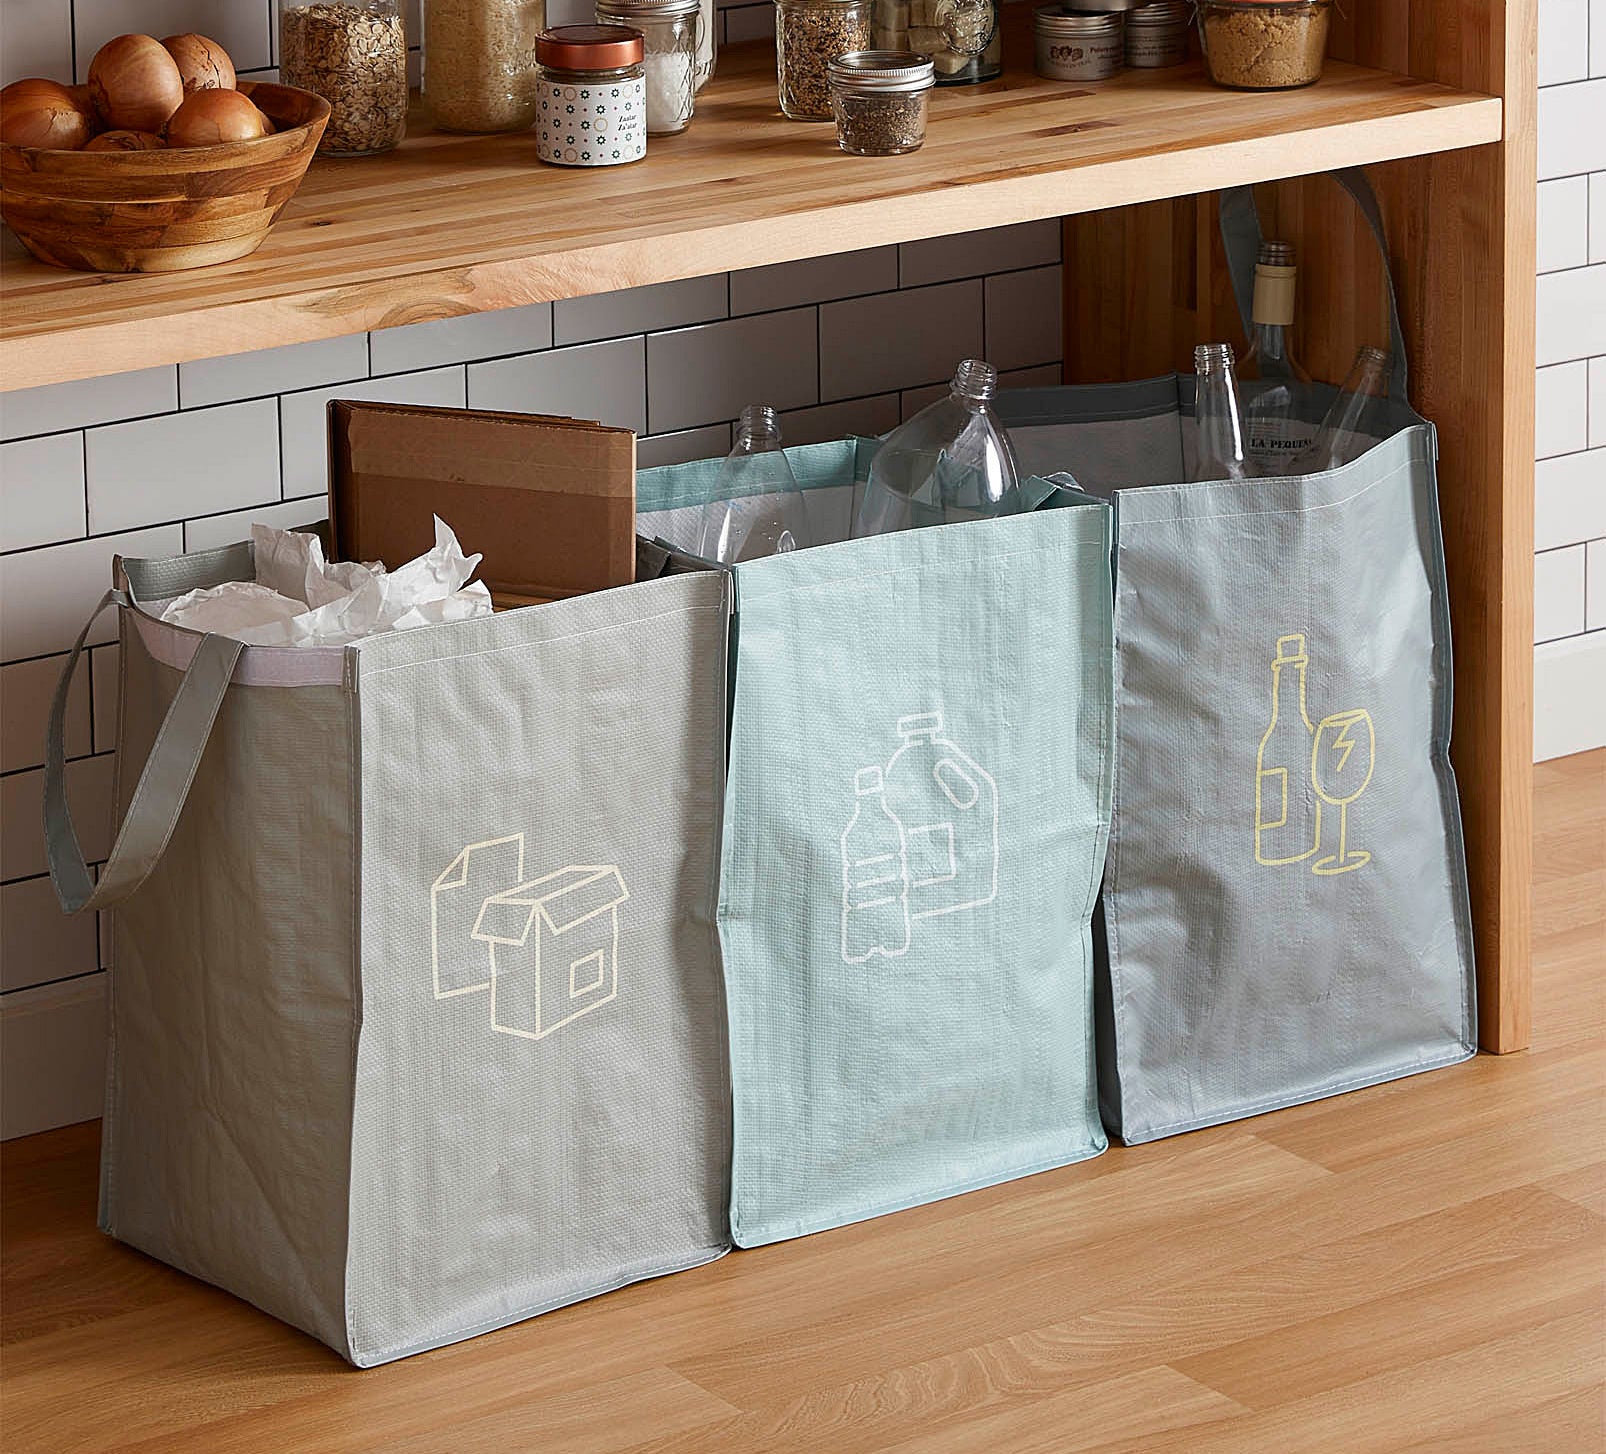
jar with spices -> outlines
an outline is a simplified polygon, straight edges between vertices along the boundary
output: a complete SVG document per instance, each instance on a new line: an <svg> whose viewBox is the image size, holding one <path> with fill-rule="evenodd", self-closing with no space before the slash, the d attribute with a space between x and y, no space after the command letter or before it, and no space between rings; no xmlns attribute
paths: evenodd
<svg viewBox="0 0 1606 1454"><path fill-rule="evenodd" d="M805 121L829 121L833 119L827 73L830 63L840 55L871 49L871 22L872 0L776 0L776 45L779 104L789 119Z"/></svg>
<svg viewBox="0 0 1606 1454"><path fill-rule="evenodd" d="M997 0L874 0L874 45L883 50L905 49L931 56L938 85L967 84L993 79L1002 73L1002 41Z"/></svg>
<svg viewBox="0 0 1606 1454"><path fill-rule="evenodd" d="M408 103L407 44L397 0L279 0L280 78L284 84L311 91L328 100L332 112L317 151L334 157L367 155L393 148L404 136Z"/></svg>
<svg viewBox="0 0 1606 1454"><path fill-rule="evenodd" d="M929 95L934 83L934 65L929 57L909 51L864 51L845 54L832 61L828 69L828 85L837 127L838 144L844 152L858 156L891 156L918 150L925 138Z"/></svg>
<svg viewBox="0 0 1606 1454"><path fill-rule="evenodd" d="M587 167L618 165L642 159L646 153L646 110L643 36L638 30L612 25L579 25L550 28L538 38L536 52L541 74L538 86L537 157L556 165Z"/></svg>
<svg viewBox="0 0 1606 1454"><path fill-rule="evenodd" d="M1198 0L1199 25L1207 72L1215 84L1237 89L1287 89L1310 85L1320 78L1327 45L1331 0Z"/></svg>
<svg viewBox="0 0 1606 1454"><path fill-rule="evenodd" d="M702 24L702 0L596 0L596 19L600 25L618 25L638 30L643 34L647 135L675 134L685 129L693 116L698 58L698 39Z"/></svg>
<svg viewBox="0 0 1606 1454"><path fill-rule="evenodd" d="M545 26L545 0L423 0L423 93L435 125L445 130L468 132L495 132L525 130L535 121L537 73L534 42Z"/></svg>
<svg viewBox="0 0 1606 1454"><path fill-rule="evenodd" d="M1125 13L1125 65L1135 68L1157 68L1181 65L1187 61L1190 8L1183 0L1161 0L1161 3L1142 4Z"/></svg>
<svg viewBox="0 0 1606 1454"><path fill-rule="evenodd" d="M1121 12L1081 13L1065 11L1055 3L1039 7L1034 16L1035 66L1037 74L1052 79L1068 81L1101 80L1117 74L1122 69L1124 54L1124 21Z"/></svg>

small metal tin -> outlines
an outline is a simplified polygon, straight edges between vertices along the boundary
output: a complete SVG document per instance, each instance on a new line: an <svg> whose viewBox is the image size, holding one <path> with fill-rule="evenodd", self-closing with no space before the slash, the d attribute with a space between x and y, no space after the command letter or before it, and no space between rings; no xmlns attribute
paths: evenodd
<svg viewBox="0 0 1606 1454"><path fill-rule="evenodd" d="M1101 80L1116 75L1122 68L1124 53L1124 16L1118 12L1068 11L1053 3L1041 6L1034 12L1035 67L1037 74L1050 79L1069 81Z"/></svg>
<svg viewBox="0 0 1606 1454"><path fill-rule="evenodd" d="M1167 67L1184 63L1188 57L1188 36L1191 16L1189 5L1182 0L1159 0L1159 3L1142 4L1126 12L1125 62L1128 67L1145 68Z"/></svg>

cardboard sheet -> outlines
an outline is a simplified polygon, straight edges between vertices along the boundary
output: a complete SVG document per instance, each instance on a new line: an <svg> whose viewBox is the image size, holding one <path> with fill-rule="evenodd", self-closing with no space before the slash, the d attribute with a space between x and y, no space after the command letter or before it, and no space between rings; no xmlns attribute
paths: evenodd
<svg viewBox="0 0 1606 1454"><path fill-rule="evenodd" d="M499 602L524 604L628 584L635 579L635 437L632 431L548 416L335 400L329 405L330 518L334 559L379 560L390 569L420 554L433 544L432 516L437 514L451 526L466 550L484 553L479 575Z"/></svg>

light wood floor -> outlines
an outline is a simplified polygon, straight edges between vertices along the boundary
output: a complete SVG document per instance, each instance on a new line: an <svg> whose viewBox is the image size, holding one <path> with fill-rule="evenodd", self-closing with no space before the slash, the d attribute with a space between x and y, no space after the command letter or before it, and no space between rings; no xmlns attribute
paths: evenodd
<svg viewBox="0 0 1606 1454"><path fill-rule="evenodd" d="M1603 1450L1606 1236L1606 751L1541 766L1538 787L1534 1048L1133 1150L859 1226L745 1254L365 1374L243 1304L111 1242L94 1231L95 1124L10 1143L4 1150L1 1446L6 1450L365 1454L714 1454L804 1450L819 1454L1059 1454L1088 1450L1349 1454L1400 1450L1558 1454Z"/></svg>

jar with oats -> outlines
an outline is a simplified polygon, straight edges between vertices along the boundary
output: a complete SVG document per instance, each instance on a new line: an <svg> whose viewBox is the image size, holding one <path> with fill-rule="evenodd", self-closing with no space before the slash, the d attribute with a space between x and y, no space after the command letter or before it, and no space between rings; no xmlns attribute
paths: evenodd
<svg viewBox="0 0 1606 1454"><path fill-rule="evenodd" d="M534 123L538 107L535 41L545 26L545 0L423 0L423 94L435 125L445 130L480 133L526 130Z"/></svg>
<svg viewBox="0 0 1606 1454"><path fill-rule="evenodd" d="M833 121L828 72L831 62L842 55L871 49L873 0L776 0L776 48L779 101L782 112L790 119L804 121Z"/></svg>
<svg viewBox="0 0 1606 1454"><path fill-rule="evenodd" d="M398 0L279 0L280 78L284 84L315 92L330 103L331 115L318 149L320 155L362 156L393 148L405 134L408 103L407 46Z"/></svg>

